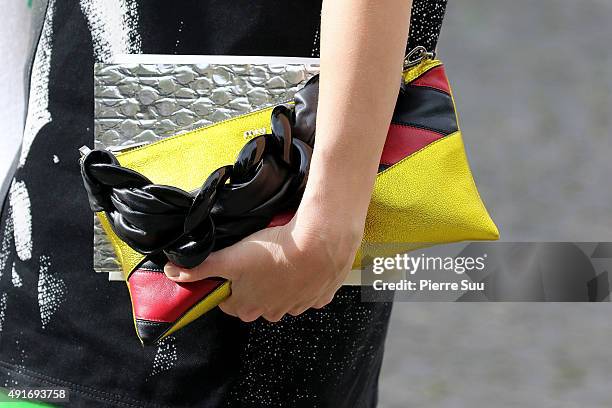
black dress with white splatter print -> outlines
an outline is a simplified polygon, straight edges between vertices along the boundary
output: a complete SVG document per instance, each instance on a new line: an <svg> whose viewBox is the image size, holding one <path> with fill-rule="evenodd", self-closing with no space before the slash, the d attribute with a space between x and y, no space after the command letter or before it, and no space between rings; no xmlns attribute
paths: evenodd
<svg viewBox="0 0 612 408"><path fill-rule="evenodd" d="M363 303L358 287L342 287L333 302L322 310L311 310L298 317L286 317L275 325L262 320L246 324L215 309L155 347L143 348L134 335L128 294L123 284L110 282L92 271L92 218L79 175L77 148L93 141L93 64L119 52L170 54L212 54L318 56L321 1L303 2L235 0L199 0L179 3L159 0L39 0L32 3L35 11L35 46L32 53L27 120L20 163L3 204L0 234L0 386L64 387L70 389L70 406L139 407L143 406L262 407L375 407L378 380L391 308L391 302ZM446 0L415 0L408 49L421 45L434 51L446 5Z"/></svg>

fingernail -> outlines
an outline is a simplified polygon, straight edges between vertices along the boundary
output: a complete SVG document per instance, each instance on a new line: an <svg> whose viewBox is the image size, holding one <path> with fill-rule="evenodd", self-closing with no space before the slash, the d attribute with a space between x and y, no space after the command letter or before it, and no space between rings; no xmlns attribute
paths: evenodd
<svg viewBox="0 0 612 408"><path fill-rule="evenodd" d="M171 263L167 263L164 268L164 272L167 277L172 278L178 278L180 275L180 268L175 265Z"/></svg>

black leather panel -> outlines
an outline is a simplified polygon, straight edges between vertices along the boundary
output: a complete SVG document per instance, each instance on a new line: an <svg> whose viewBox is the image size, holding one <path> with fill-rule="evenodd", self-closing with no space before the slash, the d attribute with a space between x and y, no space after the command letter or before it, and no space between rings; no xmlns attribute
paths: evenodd
<svg viewBox="0 0 612 408"><path fill-rule="evenodd" d="M167 322L159 322L137 319L135 319L135 324L138 335L144 345L149 345L153 344L170 328L172 324Z"/></svg>
<svg viewBox="0 0 612 408"><path fill-rule="evenodd" d="M448 135L458 130L458 126L451 96L436 89L424 87L405 85L400 91L391 123L397 124L408 125L431 130L446 135Z"/></svg>
<svg viewBox="0 0 612 408"><path fill-rule="evenodd" d="M388 164L384 164L382 163L380 164L379 164L377 173L379 173L385 170L390 167L392 166Z"/></svg>

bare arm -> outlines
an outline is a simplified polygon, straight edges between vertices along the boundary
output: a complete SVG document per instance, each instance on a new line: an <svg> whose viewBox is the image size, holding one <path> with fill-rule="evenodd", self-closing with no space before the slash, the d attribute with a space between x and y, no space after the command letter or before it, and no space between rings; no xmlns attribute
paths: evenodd
<svg viewBox="0 0 612 408"><path fill-rule="evenodd" d="M398 92L410 16L411 0L328 0L323 2L321 38L321 68L316 143L306 192L298 221L318 227L316 219L323 218L334 222L333 228L348 229L348 233L362 234L364 222L381 154ZM355 239L349 235L349 240Z"/></svg>
<svg viewBox="0 0 612 408"><path fill-rule="evenodd" d="M295 217L285 226L264 229L229 247L213 253L198 267L188 271L169 264L165 267L166 275L178 281L190 281L215 276L222 276L232 281L232 295L219 306L226 312L248 322L261 316L272 321L278 320L286 313L297 315L311 307L321 307L330 302L349 271L362 236L367 211L382 150L398 92L403 55L408 34L411 0L323 0L321 35L321 67L316 141L306 191Z"/></svg>

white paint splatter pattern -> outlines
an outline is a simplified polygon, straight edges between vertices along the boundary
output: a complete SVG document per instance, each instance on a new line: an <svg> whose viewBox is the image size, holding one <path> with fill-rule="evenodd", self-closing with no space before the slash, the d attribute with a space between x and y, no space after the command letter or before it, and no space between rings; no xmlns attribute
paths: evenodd
<svg viewBox="0 0 612 408"><path fill-rule="evenodd" d="M2 236L2 240L0 244L0 279L4 272L10 255L12 251L13 231L13 226L12 211L10 205L7 210L7 215L5 221L4 230Z"/></svg>
<svg viewBox="0 0 612 408"><path fill-rule="evenodd" d="M67 289L65 282L50 269L51 264L47 255L41 255L39 263L38 298L42 328L45 328L66 297Z"/></svg>
<svg viewBox="0 0 612 408"><path fill-rule="evenodd" d="M19 162L20 167L25 164L30 148L39 131L48 123L52 121L51 115L48 109L49 103L49 75L52 51L53 19L55 11L55 0L49 0L48 5L47 12L35 54L30 77L30 86L26 119L22 144Z"/></svg>
<svg viewBox="0 0 612 408"><path fill-rule="evenodd" d="M95 57L97 62L108 62L115 54L141 53L141 40L138 31L138 15L135 2L131 0L108 0L104 1L94 0L81 0L80 3L82 11L86 18L91 33Z"/></svg>
<svg viewBox="0 0 612 408"><path fill-rule="evenodd" d="M15 267L15 263L13 262L11 273L11 277L12 283L14 287L18 288L23 286L23 282L22 279L17 272Z"/></svg>
<svg viewBox="0 0 612 408"><path fill-rule="evenodd" d="M9 200L12 212L15 246L18 257L23 261L30 260L32 253L32 221L30 200L28 191L24 182L14 180L10 187Z"/></svg>
<svg viewBox="0 0 612 408"><path fill-rule="evenodd" d="M173 336L169 336L159 342L157 352L154 358L153 363L153 368L150 376L154 376L164 371L169 370L174 367L178 359L177 350L174 337Z"/></svg>
<svg viewBox="0 0 612 408"><path fill-rule="evenodd" d="M0 334L3 330L4 322L7 303L7 293L3 293L1 297L0 298Z"/></svg>
<svg viewBox="0 0 612 408"><path fill-rule="evenodd" d="M24 348L20 344L19 339L16 339L14 343L14 349L19 351L19 356L18 361L13 365L15 365L17 377L22 377L26 370L24 363L28 355ZM16 386L20 385L19 381L13 377L12 371L7 371L7 377L5 381L4 387L7 388L10 386Z"/></svg>
<svg viewBox="0 0 612 408"><path fill-rule="evenodd" d="M317 29L314 36L312 49L311 52L311 57L317 57L317 59L320 55L320 44L319 46L320 40L320 30L318 27Z"/></svg>

